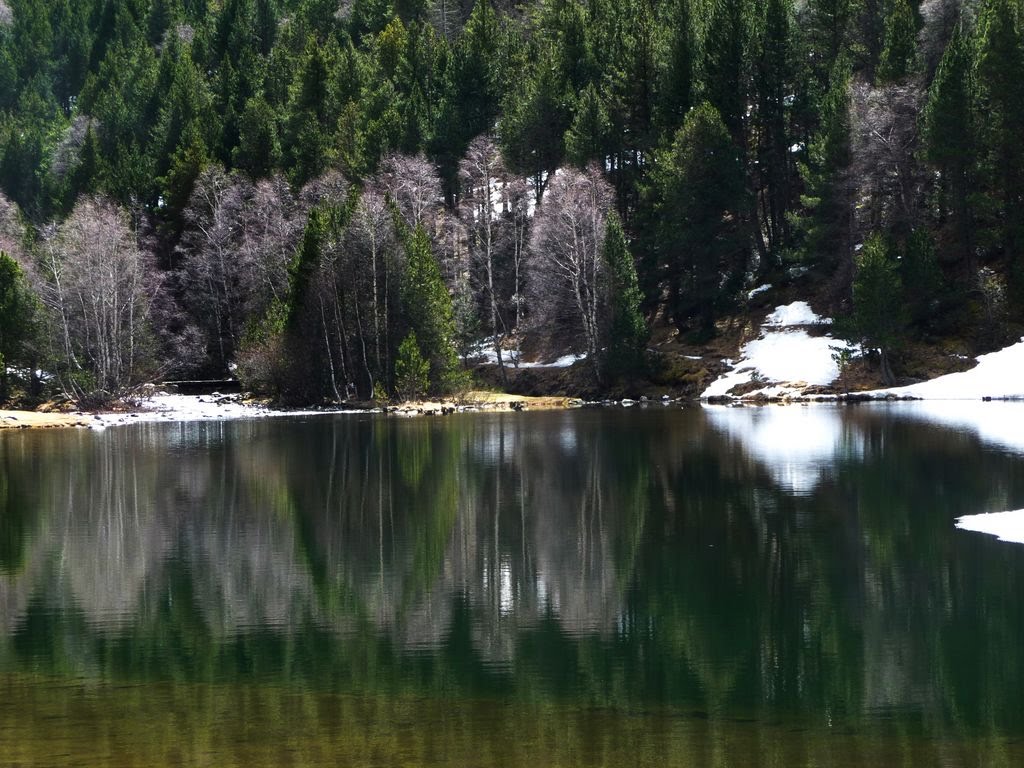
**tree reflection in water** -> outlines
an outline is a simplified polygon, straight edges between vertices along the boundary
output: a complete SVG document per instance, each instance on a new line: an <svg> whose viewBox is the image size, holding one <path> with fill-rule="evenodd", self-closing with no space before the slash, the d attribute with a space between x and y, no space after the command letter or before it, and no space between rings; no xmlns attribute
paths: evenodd
<svg viewBox="0 0 1024 768"><path fill-rule="evenodd" d="M102 431L0 435L0 665L11 700L36 700L60 680L84 676L103 686L120 681L161 692L170 708L193 695L205 702L193 716L212 729L224 696L297 698L296 707L403 707L408 700L451 703L462 719L551 716L552 723L523 726L522 755L535 760L528 738L558 741L553 730L581 717L611 728L636 735L641 753L693 739L678 755L722 765L736 747L806 750L798 763L865 765L878 740L958 766L981 749L996 762L1015 750L1005 740L1024 735L1020 639L1024 550L953 530L958 515L1024 506L1024 458L1004 443L992 447L973 431L939 426L904 408L822 408L566 412L404 420L370 417L138 426ZM836 758L810 760L830 733L860 745ZM458 752L460 740L441 727L439 754ZM253 705L275 722L294 720L272 704ZM24 739L48 743L34 725ZM391 725L383 739L404 739Z"/></svg>

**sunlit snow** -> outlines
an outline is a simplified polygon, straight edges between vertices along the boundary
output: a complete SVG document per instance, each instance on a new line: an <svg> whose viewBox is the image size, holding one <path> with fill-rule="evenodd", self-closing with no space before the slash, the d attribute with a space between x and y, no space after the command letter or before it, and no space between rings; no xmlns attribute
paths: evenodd
<svg viewBox="0 0 1024 768"><path fill-rule="evenodd" d="M956 523L956 527L962 530L983 533L995 536L1001 541L1015 543L1024 543L1024 509L1006 512L966 516L959 518Z"/></svg>
<svg viewBox="0 0 1024 768"><path fill-rule="evenodd" d="M237 397L225 397L217 395L198 396L158 393L143 402L140 409L131 413L116 413L100 414L94 417L94 428L102 428L115 425L145 422L170 422L220 420L285 416L320 415L325 411L284 411L271 409L261 405L241 402Z"/></svg>
<svg viewBox="0 0 1024 768"><path fill-rule="evenodd" d="M800 301L776 308L764 321L761 337L742 346L740 361L725 361L734 368L711 384L702 394L703 398L726 396L734 387L756 381L765 383L756 393L771 397L781 397L798 393L808 386L824 386L833 383L839 376L838 364L833 356L840 350L849 348L847 342L826 336L812 336L800 327L826 324L831 321L816 315L806 302Z"/></svg>
<svg viewBox="0 0 1024 768"><path fill-rule="evenodd" d="M526 369L539 368L567 368L578 362L587 358L587 354L577 354L571 353L550 361L523 361L519 349L502 349L502 361L507 366L513 366ZM497 356L492 339L484 339L472 347L466 355L469 359L482 364L497 365Z"/></svg>
<svg viewBox="0 0 1024 768"><path fill-rule="evenodd" d="M971 370L947 375L928 381L904 387L881 390L871 393L880 396L891 394L900 397L910 397L931 400L977 400L988 397L995 398L1024 398L1024 338L1020 342L1005 349L977 357L978 365Z"/></svg>

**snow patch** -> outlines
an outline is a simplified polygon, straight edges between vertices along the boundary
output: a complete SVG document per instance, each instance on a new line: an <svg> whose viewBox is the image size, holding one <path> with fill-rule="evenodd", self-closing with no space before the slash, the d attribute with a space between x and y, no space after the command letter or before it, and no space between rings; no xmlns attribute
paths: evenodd
<svg viewBox="0 0 1024 768"><path fill-rule="evenodd" d="M502 360L505 365L526 369L543 368L567 368L578 362L587 359L586 353L576 354L567 354L549 362L537 361L522 361L520 350L516 348L502 349ZM489 338L479 341L468 350L466 357L479 363L497 366L498 362L493 339Z"/></svg>
<svg viewBox="0 0 1024 768"><path fill-rule="evenodd" d="M99 414L94 417L92 427L98 429L119 425L136 423L204 421L218 421L236 419L317 415L342 413L344 411L292 411L274 410L262 405L244 403L237 397L216 395L198 396L158 393L143 403L142 408L136 412Z"/></svg>
<svg viewBox="0 0 1024 768"><path fill-rule="evenodd" d="M769 290L773 287L771 284L764 284L754 288L748 292L748 300L755 298L756 296Z"/></svg>
<svg viewBox="0 0 1024 768"><path fill-rule="evenodd" d="M1024 337L1021 342L996 352L979 356L977 366L971 370L950 374L925 382L904 387L879 390L869 393L873 396L882 397L890 395L931 400L978 400L988 397L998 399L1024 399Z"/></svg>
<svg viewBox="0 0 1024 768"><path fill-rule="evenodd" d="M828 386L839 377L840 371L834 355L841 350L855 351L847 342L826 336L812 336L798 326L820 325L832 322L815 314L807 302L800 301L777 307L764 321L761 337L743 345L739 362L724 361L734 368L712 383L702 394L703 399L726 396L734 387L755 382L763 382L764 386L755 393L769 397L783 397L797 394L808 386Z"/></svg>
<svg viewBox="0 0 1024 768"><path fill-rule="evenodd" d="M827 324L832 323L831 319L822 318L815 313L806 301L797 301L790 304L777 307L764 321L764 326L785 328L786 327Z"/></svg>
<svg viewBox="0 0 1024 768"><path fill-rule="evenodd" d="M578 362L586 359L587 354L570 354L558 358L555 360L547 363L541 362L519 362L519 368L567 368Z"/></svg>
<svg viewBox="0 0 1024 768"><path fill-rule="evenodd" d="M1006 512L966 516L958 518L956 522L956 527L962 530L983 533L995 536L1001 541L1012 543L1024 543L1024 509Z"/></svg>

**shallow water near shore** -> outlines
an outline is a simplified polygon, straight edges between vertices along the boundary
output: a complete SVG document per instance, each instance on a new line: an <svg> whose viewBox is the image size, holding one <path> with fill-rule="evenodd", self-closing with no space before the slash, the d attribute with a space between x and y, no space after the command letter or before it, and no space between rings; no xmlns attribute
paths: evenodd
<svg viewBox="0 0 1024 768"><path fill-rule="evenodd" d="M1024 761L1024 547L954 527L960 516L1024 508L1024 446L993 425L1024 421L1024 404L978 404L945 419L916 404L750 408L666 408L460 415L409 420L371 414L135 425L99 430L0 433L0 765L701 765L738 766L1017 765Z"/></svg>

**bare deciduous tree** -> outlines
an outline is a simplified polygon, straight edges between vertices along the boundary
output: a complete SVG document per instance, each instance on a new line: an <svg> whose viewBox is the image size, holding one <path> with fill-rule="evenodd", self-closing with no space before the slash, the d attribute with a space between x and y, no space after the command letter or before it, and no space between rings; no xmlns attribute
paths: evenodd
<svg viewBox="0 0 1024 768"><path fill-rule="evenodd" d="M857 226L861 235L881 229L906 233L918 222L923 202L923 168L918 156L921 89L916 83L896 84L878 87L859 81L853 85L851 103L851 173L858 186L856 193Z"/></svg>
<svg viewBox="0 0 1024 768"><path fill-rule="evenodd" d="M432 238L436 233L444 206L440 180L437 169L423 154L414 156L394 154L387 157L382 161L381 170L374 182L394 203L409 229L413 230L421 225Z"/></svg>
<svg viewBox="0 0 1024 768"><path fill-rule="evenodd" d="M80 160L80 152L90 127L95 132L98 128L98 121L86 115L79 114L75 117L62 134L61 138L54 150L50 166L50 172L57 178L62 179L73 170Z"/></svg>
<svg viewBox="0 0 1024 768"><path fill-rule="evenodd" d="M580 334L594 370L598 372L602 314L605 302L605 267L601 254L607 215L613 203L613 192L596 166L591 165L585 172L566 168L553 179L543 203L537 210L530 246L532 268L529 278L534 327L546 327L548 333L559 332L570 338L572 333Z"/></svg>
<svg viewBox="0 0 1024 768"><path fill-rule="evenodd" d="M182 264L178 277L182 299L194 322L206 335L208 356L222 371L228 368L248 326L262 317L274 300L285 300L288 284L288 268L301 234L304 217L302 207L296 203L283 179L279 176L253 184L239 174L228 174L219 166L210 166L197 178L189 206L184 213L186 226L178 251ZM311 205L322 199L344 194L348 186L333 179L323 179L306 186L301 200Z"/></svg>
<svg viewBox="0 0 1024 768"><path fill-rule="evenodd" d="M0 248L25 266L22 259L25 230L18 206L7 198L4 194L0 191Z"/></svg>
<svg viewBox="0 0 1024 768"><path fill-rule="evenodd" d="M509 250L511 230L504 214L510 206L507 197L508 174L496 144L490 136L480 136L471 143L459 167L460 189L460 212L467 232L471 266L472 284L481 298L498 366L504 380L505 374L502 344L507 332L506 324L500 306L502 255Z"/></svg>
<svg viewBox="0 0 1024 768"><path fill-rule="evenodd" d="M391 334L391 315L394 310L393 294L400 279L400 251L395 234L391 211L383 194L373 185L367 185L355 210L347 233L348 275L354 289L353 306L362 354L363 365L371 394L376 383L389 368L389 341ZM370 336L369 352L365 339ZM362 318L367 315L365 326Z"/></svg>
<svg viewBox="0 0 1024 768"><path fill-rule="evenodd" d="M94 389L115 393L137 381L147 361L149 299L146 289L147 258L138 247L126 213L110 202L95 196L79 200L69 218L59 228L49 227L44 235L43 256L41 268L42 298L57 325L63 349L58 351L64 388L79 395L85 394L83 383L74 373L84 371L91 374Z"/></svg>

